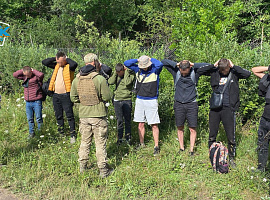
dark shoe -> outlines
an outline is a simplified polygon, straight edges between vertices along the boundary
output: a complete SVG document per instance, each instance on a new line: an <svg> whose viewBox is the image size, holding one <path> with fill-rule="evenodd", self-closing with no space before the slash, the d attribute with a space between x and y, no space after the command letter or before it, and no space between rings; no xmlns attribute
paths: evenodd
<svg viewBox="0 0 270 200"><path fill-rule="evenodd" d="M235 163L233 158L229 159L229 166L234 169L236 168L236 163Z"/></svg>
<svg viewBox="0 0 270 200"><path fill-rule="evenodd" d="M58 127L58 132L60 136L61 137L65 137L65 133L63 128L62 127Z"/></svg>
<svg viewBox="0 0 270 200"><path fill-rule="evenodd" d="M29 133L28 137L28 141L29 140L35 137L35 134L33 133Z"/></svg>
<svg viewBox="0 0 270 200"><path fill-rule="evenodd" d="M263 173L267 170L264 168L258 168L260 167L256 168L258 169L252 170L252 172L259 173Z"/></svg>
<svg viewBox="0 0 270 200"><path fill-rule="evenodd" d="M131 139L131 135L132 134L128 133L125 135L126 141L130 146Z"/></svg>
<svg viewBox="0 0 270 200"><path fill-rule="evenodd" d="M114 169L113 168L109 168L105 167L106 168L100 169L100 175L98 175L102 178L105 178L111 175L114 171Z"/></svg>
<svg viewBox="0 0 270 200"><path fill-rule="evenodd" d="M123 143L123 139L118 139L117 142L118 147L119 146Z"/></svg>
<svg viewBox="0 0 270 200"><path fill-rule="evenodd" d="M144 143L140 143L136 148L136 150L140 150L144 148L145 148L145 144Z"/></svg>
<svg viewBox="0 0 270 200"><path fill-rule="evenodd" d="M156 146L155 148L154 146L154 151L153 155L156 156L160 153L160 150L158 146Z"/></svg>
<svg viewBox="0 0 270 200"><path fill-rule="evenodd" d="M184 151L185 150L180 148L178 152L178 154L182 154Z"/></svg>
<svg viewBox="0 0 270 200"><path fill-rule="evenodd" d="M80 173L82 173L86 171L87 169L87 163L80 163Z"/></svg>
<svg viewBox="0 0 270 200"><path fill-rule="evenodd" d="M194 152L189 152L190 157L191 156L194 156Z"/></svg>
<svg viewBox="0 0 270 200"><path fill-rule="evenodd" d="M74 144L76 141L76 136L71 136L70 140L70 144Z"/></svg>

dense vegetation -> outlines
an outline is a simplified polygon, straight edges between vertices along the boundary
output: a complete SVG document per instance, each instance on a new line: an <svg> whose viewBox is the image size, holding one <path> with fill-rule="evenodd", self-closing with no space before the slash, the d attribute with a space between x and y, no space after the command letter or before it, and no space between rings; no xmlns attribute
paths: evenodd
<svg viewBox="0 0 270 200"><path fill-rule="evenodd" d="M178 199L269 199L268 192L269 174L253 174L250 169L257 166L257 156L255 151L257 138L256 133L260 116L263 110L264 100L257 95L258 80L253 74L249 79L240 81L241 105L237 117L237 161L238 167L226 175L213 174L208 157L207 139L208 135L208 117L209 107L208 102L211 91L208 77L201 77L198 84L199 102L199 116L198 137L196 145L196 156L190 158L187 151L177 156L179 146L174 122L173 101L173 81L171 75L164 69L161 74L159 108L161 120L160 131L161 154L156 158L152 156L153 144L150 128L147 129L146 138L147 149L135 152L134 147L138 141L137 124L133 123L133 146L116 147L116 121L109 117L109 140L107 145L109 162L116 170L112 176L104 180L98 179L94 146L91 147L91 168L88 173L81 175L78 170L77 154L79 142L72 146L67 139L57 137L55 118L50 97L44 104L44 129L37 134L37 138L31 141L26 140L28 130L23 99L23 89L20 82L12 77L12 73L26 64L45 73L46 80L53 71L41 65L41 59L54 56L59 49L64 51L82 67L84 63L82 58L86 53L93 52L99 55L101 62L113 67L117 63L146 54L159 59L166 57L177 60L188 59L194 62L204 62L213 63L221 57L230 58L233 63L249 70L256 65L268 66L270 62L269 25L269 15L270 7L268 1L258 0L169 0L165 1L151 0L138 0L134 1L122 0L86 0L74 1L52 0L48 1L42 0L13 1L1 0L1 21L11 24L10 35L0 52L1 61L0 70L0 92L2 99L0 114L0 185L37 199L117 199L138 198L151 199L157 198ZM224 131L222 127L218 139L226 142ZM114 116L113 106L109 105L109 115ZM185 145L189 143L189 133L185 133ZM78 112L75 117L78 123Z"/></svg>

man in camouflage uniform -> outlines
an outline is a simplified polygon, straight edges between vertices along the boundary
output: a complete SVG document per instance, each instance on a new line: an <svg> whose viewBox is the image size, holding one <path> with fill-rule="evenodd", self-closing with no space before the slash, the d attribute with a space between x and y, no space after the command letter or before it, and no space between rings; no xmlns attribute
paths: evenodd
<svg viewBox="0 0 270 200"><path fill-rule="evenodd" d="M97 73L96 71L100 71L94 66L100 66L93 63L99 61L95 54L89 53L84 58L85 63L89 64L81 68L79 73L74 80L72 84L70 95L71 101L75 103L79 103L79 113L80 123L79 128L81 135L81 144L79 149L79 153L80 173L84 172L87 168L87 163L89 159L89 154L92 137L94 136L96 148L96 154L98 167L100 171L100 176L104 178L110 175L114 170L108 167L107 160L106 144L107 138L107 122L106 118L107 114L105 106L103 101L108 101L112 98L112 94L108 86L105 78Z"/></svg>

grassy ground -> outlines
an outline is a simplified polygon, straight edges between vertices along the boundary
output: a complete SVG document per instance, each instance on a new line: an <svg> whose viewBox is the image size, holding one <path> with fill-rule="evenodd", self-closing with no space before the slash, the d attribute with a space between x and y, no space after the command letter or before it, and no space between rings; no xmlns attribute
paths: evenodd
<svg viewBox="0 0 270 200"><path fill-rule="evenodd" d="M13 96L3 95L2 100L2 108L0 112L0 187L9 188L13 191L23 193L31 199L159 199L269 199L269 174L255 174L251 172L252 167L256 167L257 163L256 146L256 122L245 127L237 127L237 169L231 169L228 174L217 174L212 171L208 156L207 139L207 130L199 130L195 157L190 157L188 153L188 133L185 139L187 150L181 154L177 154L179 147L174 126L169 126L170 122L163 120L160 132L161 151L159 156L153 157L153 140L150 128L146 128L146 148L138 151L134 148L138 140L136 124L133 124L133 146L123 145L117 148L115 121L109 118L109 139L107 145L109 164L115 168L113 175L105 179L99 179L96 163L94 144L91 148L90 157L90 169L84 174L80 174L77 160L80 137L75 145L71 145L68 138L58 138L56 131L56 125L50 97L44 104L43 114L45 114L43 130L37 134L36 138L30 141L27 140L28 128L25 111L25 104L20 94ZM219 139L224 140L224 131L221 131ZM113 115L111 104L109 110L109 116Z"/></svg>

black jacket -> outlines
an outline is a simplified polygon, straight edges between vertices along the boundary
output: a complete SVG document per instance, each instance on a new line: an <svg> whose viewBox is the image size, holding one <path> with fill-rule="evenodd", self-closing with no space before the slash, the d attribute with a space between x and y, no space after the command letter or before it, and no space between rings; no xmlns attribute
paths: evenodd
<svg viewBox="0 0 270 200"><path fill-rule="evenodd" d="M54 69L57 63L56 62L56 58L54 57L50 58L48 58L42 61L42 64L50 68ZM71 71L75 71L76 69L78 64L74 61L69 58L67 58L66 61L69 65L69 67Z"/></svg>
<svg viewBox="0 0 270 200"><path fill-rule="evenodd" d="M231 74L232 72L232 77L230 82L228 86L229 90L229 95L230 107L234 110L232 111L237 111L239 107L240 103L239 94L239 79L244 79L248 78L251 74L251 72L242 68L238 66L232 66L234 67L230 69ZM220 78L220 74L218 68L217 68L212 64L213 65L208 65L198 69L197 72L200 75L212 76L210 82L213 92L217 92L218 90Z"/></svg>
<svg viewBox="0 0 270 200"><path fill-rule="evenodd" d="M196 99L197 95L197 91L196 86L198 79L197 73L196 73L199 68L206 65L210 65L207 63L194 63L194 66L192 67L189 75L185 77L181 76L177 83L176 84L175 93L175 97L174 95L175 100L181 103L185 103L194 102ZM175 82L177 71L178 73L179 69L177 66L177 63L171 60L165 59L160 62L162 62L164 67L172 74L174 80ZM195 74L195 82L192 81L191 76L190 76L193 70L194 70Z"/></svg>

